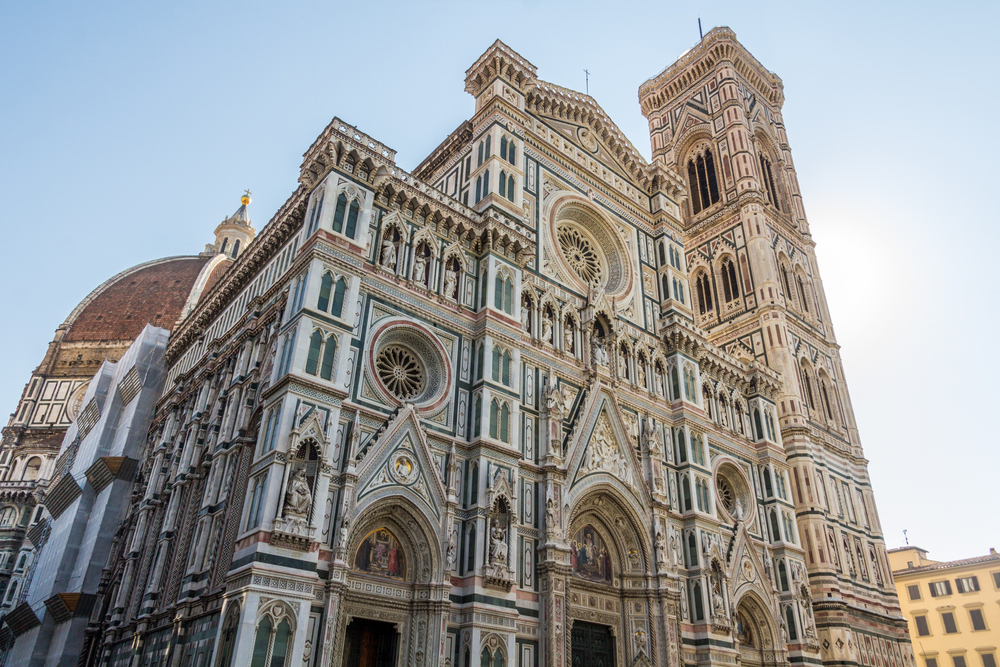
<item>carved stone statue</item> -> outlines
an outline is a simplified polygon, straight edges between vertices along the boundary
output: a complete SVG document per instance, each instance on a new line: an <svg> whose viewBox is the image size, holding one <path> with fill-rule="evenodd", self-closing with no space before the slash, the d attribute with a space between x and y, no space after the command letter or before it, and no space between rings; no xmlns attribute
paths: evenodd
<svg viewBox="0 0 1000 667"><path fill-rule="evenodd" d="M662 532L658 530L655 539L656 559L657 565L665 565L668 560L666 541Z"/></svg>
<svg viewBox="0 0 1000 667"><path fill-rule="evenodd" d="M564 351L570 353L574 353L574 332L571 324L567 322L564 326Z"/></svg>
<svg viewBox="0 0 1000 667"><path fill-rule="evenodd" d="M338 548L342 550L346 549L350 526L350 518L345 516L342 521L339 533Z"/></svg>
<svg viewBox="0 0 1000 667"><path fill-rule="evenodd" d="M654 391L658 393L663 393L663 375L660 371L658 366L654 366L654 382L655 384Z"/></svg>
<svg viewBox="0 0 1000 667"><path fill-rule="evenodd" d="M446 569L450 571L455 569L457 544L457 539L456 531L453 528L446 553Z"/></svg>
<svg viewBox="0 0 1000 667"><path fill-rule="evenodd" d="M530 320L531 314L530 307L524 303L521 308L521 319L522 329L526 332L530 332Z"/></svg>
<svg viewBox="0 0 1000 667"><path fill-rule="evenodd" d="M564 417L566 408L566 399L559 387L553 384L548 390L545 395L546 407L550 415L554 419L561 419Z"/></svg>
<svg viewBox="0 0 1000 667"><path fill-rule="evenodd" d="M553 329L551 318L548 314L544 314L542 320L542 331L541 340L545 342L552 343L553 341L552 337Z"/></svg>
<svg viewBox="0 0 1000 667"><path fill-rule="evenodd" d="M598 338L594 338L592 344L592 362L594 365L607 366L609 362L607 350L605 343Z"/></svg>
<svg viewBox="0 0 1000 667"><path fill-rule="evenodd" d="M448 267L445 272L444 293L445 297L451 299L457 299L457 283L458 275L456 271Z"/></svg>
<svg viewBox="0 0 1000 667"><path fill-rule="evenodd" d="M490 543L489 550L491 563L496 564L505 564L507 559L506 530L500 526L498 521L494 519L492 525L490 536Z"/></svg>
<svg viewBox="0 0 1000 667"><path fill-rule="evenodd" d="M559 526L558 514L553 500L551 498L547 500L546 507L545 521L546 527L549 532L555 532Z"/></svg>
<svg viewBox="0 0 1000 667"><path fill-rule="evenodd" d="M307 515L312 501L311 494L305 472L304 468L298 468L289 481L288 488L285 495L285 514L288 516L296 516L303 517Z"/></svg>
<svg viewBox="0 0 1000 667"><path fill-rule="evenodd" d="M427 260L422 254L416 254L412 272L412 279L423 284L426 279Z"/></svg>
<svg viewBox="0 0 1000 667"><path fill-rule="evenodd" d="M396 248L391 238L386 237L383 241L381 249L381 266L386 269L394 271L396 267Z"/></svg>
<svg viewBox="0 0 1000 667"><path fill-rule="evenodd" d="M617 371L618 369L618 376L623 379L626 377L627 361L624 352L620 350L617 358L618 362Z"/></svg>
<svg viewBox="0 0 1000 667"><path fill-rule="evenodd" d="M646 375L645 366L642 364L638 364L637 373L637 381L640 387L646 388Z"/></svg>

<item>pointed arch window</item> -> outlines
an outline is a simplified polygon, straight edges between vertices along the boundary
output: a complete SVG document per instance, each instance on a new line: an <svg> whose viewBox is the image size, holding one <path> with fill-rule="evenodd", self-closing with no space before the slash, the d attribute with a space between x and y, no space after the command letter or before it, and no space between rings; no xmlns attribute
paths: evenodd
<svg viewBox="0 0 1000 667"><path fill-rule="evenodd" d="M728 303L734 300L740 296L739 286L735 264L727 257L723 261L721 265L722 280L723 284L725 301Z"/></svg>
<svg viewBox="0 0 1000 667"><path fill-rule="evenodd" d="M507 159L508 142L506 136L502 136L500 144L500 157L505 160Z"/></svg>
<svg viewBox="0 0 1000 667"><path fill-rule="evenodd" d="M506 172L502 170L499 176L499 187L498 192L501 197L507 197L507 179Z"/></svg>
<svg viewBox="0 0 1000 667"><path fill-rule="evenodd" d="M770 520L771 534L772 542L777 542L781 541L781 535L776 513L774 510L771 510L770 515Z"/></svg>
<svg viewBox="0 0 1000 667"><path fill-rule="evenodd" d="M796 276L797 285L799 298L802 305L803 310L807 313L809 313L808 301L806 297L806 292L803 279L799 276Z"/></svg>
<svg viewBox="0 0 1000 667"><path fill-rule="evenodd" d="M477 395L474 402L474 408L472 414L472 427L471 429L473 437L479 437L480 433L480 426L482 414L482 399L480 395Z"/></svg>
<svg viewBox="0 0 1000 667"><path fill-rule="evenodd" d="M334 290L333 301L331 310L331 314L337 317L342 317L347 287L347 281L342 277L337 280L336 286Z"/></svg>
<svg viewBox="0 0 1000 667"><path fill-rule="evenodd" d="M469 530L468 545L466 567L466 572L474 572L476 565L476 527L475 523L472 523Z"/></svg>
<svg viewBox="0 0 1000 667"><path fill-rule="evenodd" d="M238 238L233 245L232 255L231 255L234 259L238 257L240 246L240 241Z"/></svg>
<svg viewBox="0 0 1000 667"><path fill-rule="evenodd" d="M485 157L488 159L491 155L491 136L487 135L485 142Z"/></svg>
<svg viewBox="0 0 1000 667"><path fill-rule="evenodd" d="M320 377L327 380L331 380L337 347L335 335L331 335L327 340L325 344L320 371Z"/></svg>
<svg viewBox="0 0 1000 667"><path fill-rule="evenodd" d="M321 282L321 287L317 304L317 309L324 312L328 310L331 293L333 285L333 277L331 273L327 272L323 276Z"/></svg>
<svg viewBox="0 0 1000 667"><path fill-rule="evenodd" d="M761 171L761 179L767 194L769 201L776 209L780 211L781 207L778 199L773 176L772 163L762 152L759 156L759 160Z"/></svg>
<svg viewBox="0 0 1000 667"><path fill-rule="evenodd" d="M483 178L483 191L482 195L484 198L489 195L490 189L490 177L488 169L484 171Z"/></svg>
<svg viewBox="0 0 1000 667"><path fill-rule="evenodd" d="M803 386L806 402L809 408L815 409L816 407L813 395L812 382L807 369L802 366L802 376Z"/></svg>
<svg viewBox="0 0 1000 667"><path fill-rule="evenodd" d="M515 181L513 175L509 175L507 181L507 197L509 201L513 202L515 193Z"/></svg>
<svg viewBox="0 0 1000 667"><path fill-rule="evenodd" d="M475 200L477 204L482 198L482 176L478 176L476 183L476 191Z"/></svg>
<svg viewBox="0 0 1000 667"><path fill-rule="evenodd" d="M310 345L305 368L305 372L311 375L317 375L321 349L323 345L323 334L317 330L313 332L310 341Z"/></svg>
<svg viewBox="0 0 1000 667"><path fill-rule="evenodd" d="M707 147L690 158L687 165L688 181L692 210L692 214L697 214L720 200L715 164L711 149Z"/></svg>
<svg viewBox="0 0 1000 667"><path fill-rule="evenodd" d="M708 314L713 308L713 303L711 285L707 272L701 272L696 280L696 289L698 300L699 310L699 314L704 315Z"/></svg>
<svg viewBox="0 0 1000 667"><path fill-rule="evenodd" d="M515 142L512 138L508 144L508 148L507 159L509 163L516 166L516 146Z"/></svg>
<svg viewBox="0 0 1000 667"><path fill-rule="evenodd" d="M690 483L689 479L687 475L683 475L681 484L682 488L682 494L683 506L682 511L692 511L692 501Z"/></svg>
<svg viewBox="0 0 1000 667"><path fill-rule="evenodd" d="M342 192L338 197L332 227L334 232L341 233L343 229L344 220L347 208L347 196Z"/></svg>
<svg viewBox="0 0 1000 667"><path fill-rule="evenodd" d="M786 266L782 262L779 266L783 288L787 299L792 300L794 297L791 287Z"/></svg>
<svg viewBox="0 0 1000 667"><path fill-rule="evenodd" d="M310 235L317 229L322 211L323 202L325 196L325 192L320 192L318 196L314 198L313 208L310 216L308 228L308 235Z"/></svg>
<svg viewBox="0 0 1000 667"><path fill-rule="evenodd" d="M695 582L692 587L693 611L694 620L699 621L704 619L704 605L702 597L701 586L700 582Z"/></svg>
<svg viewBox="0 0 1000 667"><path fill-rule="evenodd" d="M360 210L359 204L357 200L353 200L350 205L347 218L347 223L344 232L345 235L350 238L354 238L356 231L358 218Z"/></svg>

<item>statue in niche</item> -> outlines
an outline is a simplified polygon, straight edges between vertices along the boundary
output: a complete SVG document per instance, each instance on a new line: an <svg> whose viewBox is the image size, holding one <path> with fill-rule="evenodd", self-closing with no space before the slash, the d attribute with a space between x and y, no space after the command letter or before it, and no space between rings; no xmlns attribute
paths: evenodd
<svg viewBox="0 0 1000 667"><path fill-rule="evenodd" d="M618 356L618 376L623 379L627 379L627 362L625 354L623 350L620 350Z"/></svg>
<svg viewBox="0 0 1000 667"><path fill-rule="evenodd" d="M552 343L553 326L550 314L547 312L543 315L542 324L542 334L541 339L543 342Z"/></svg>
<svg viewBox="0 0 1000 667"><path fill-rule="evenodd" d="M457 284L458 276L457 271L449 267L445 270L444 293L445 297L451 299L457 299Z"/></svg>
<svg viewBox="0 0 1000 667"><path fill-rule="evenodd" d="M640 387L646 388L646 375L645 364L639 362L637 370L637 381Z"/></svg>
<svg viewBox="0 0 1000 667"><path fill-rule="evenodd" d="M665 565L668 560L666 541L662 532L658 530L655 539L656 559L657 565Z"/></svg>
<svg viewBox="0 0 1000 667"><path fill-rule="evenodd" d="M608 354L606 344L600 338L594 337L592 344L592 363L595 365L607 366L609 362Z"/></svg>
<svg viewBox="0 0 1000 667"><path fill-rule="evenodd" d="M565 414L567 401L565 396L557 385L553 385L549 389L545 396L546 406L552 419L562 419Z"/></svg>
<svg viewBox="0 0 1000 667"><path fill-rule="evenodd" d="M412 279L422 284L426 281L427 267L427 259L418 251L415 255L412 275Z"/></svg>
<svg viewBox="0 0 1000 667"><path fill-rule="evenodd" d="M396 267L396 248L392 239L387 235L383 240L381 251L381 266L387 270L394 271Z"/></svg>
<svg viewBox="0 0 1000 667"><path fill-rule="evenodd" d="M676 529L671 526L669 530L670 535L669 540L669 546L673 559L674 566L680 566L683 562L681 542L680 535Z"/></svg>
<svg viewBox="0 0 1000 667"><path fill-rule="evenodd" d="M654 366L654 392L662 394L663 392L663 375L660 367L658 364Z"/></svg>
<svg viewBox="0 0 1000 667"><path fill-rule="evenodd" d="M305 517L309 510L312 499L305 470L299 467L292 475L289 482L285 497L285 512L286 516L290 516Z"/></svg>
<svg viewBox="0 0 1000 667"><path fill-rule="evenodd" d="M574 353L574 333L572 323L568 320L564 326L564 350L569 353Z"/></svg>
<svg viewBox="0 0 1000 667"><path fill-rule="evenodd" d="M490 536L490 547L489 545L490 560L492 564L506 564L507 557L506 538L507 530L500 525L499 519L493 518Z"/></svg>
<svg viewBox="0 0 1000 667"><path fill-rule="evenodd" d="M521 322L523 331L530 333L530 319L531 315L530 306L527 302L526 304L522 304L521 311Z"/></svg>
<svg viewBox="0 0 1000 667"><path fill-rule="evenodd" d="M457 531L452 529L450 538L446 554L446 569L450 571L455 569L457 545Z"/></svg>
<svg viewBox="0 0 1000 667"><path fill-rule="evenodd" d="M558 511L553 500L549 498L546 504L546 509L545 520L546 526L549 532L553 532L557 530L559 526Z"/></svg>

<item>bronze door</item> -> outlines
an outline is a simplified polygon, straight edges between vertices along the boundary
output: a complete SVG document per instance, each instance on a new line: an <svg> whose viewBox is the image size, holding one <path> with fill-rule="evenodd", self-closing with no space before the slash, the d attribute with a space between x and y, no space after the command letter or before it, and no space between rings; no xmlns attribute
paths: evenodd
<svg viewBox="0 0 1000 667"><path fill-rule="evenodd" d="M614 641L609 627L575 620L572 631L572 667L614 667L615 663L614 650Z"/></svg>
<svg viewBox="0 0 1000 667"><path fill-rule="evenodd" d="M344 653L344 667L395 667L396 653L397 634L392 624L362 619L354 619L348 627L346 635L346 643Z"/></svg>

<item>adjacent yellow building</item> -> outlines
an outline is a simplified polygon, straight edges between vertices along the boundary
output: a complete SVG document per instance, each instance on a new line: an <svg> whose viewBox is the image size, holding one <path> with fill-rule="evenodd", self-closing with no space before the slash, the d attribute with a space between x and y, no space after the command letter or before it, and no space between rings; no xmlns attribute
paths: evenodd
<svg viewBox="0 0 1000 667"><path fill-rule="evenodd" d="M903 613L907 620L918 667L997 667L997 653L1000 642L1000 555L993 548L988 555L948 562L939 562L927 558L927 552L921 548L909 546L888 551L888 556Z"/></svg>

